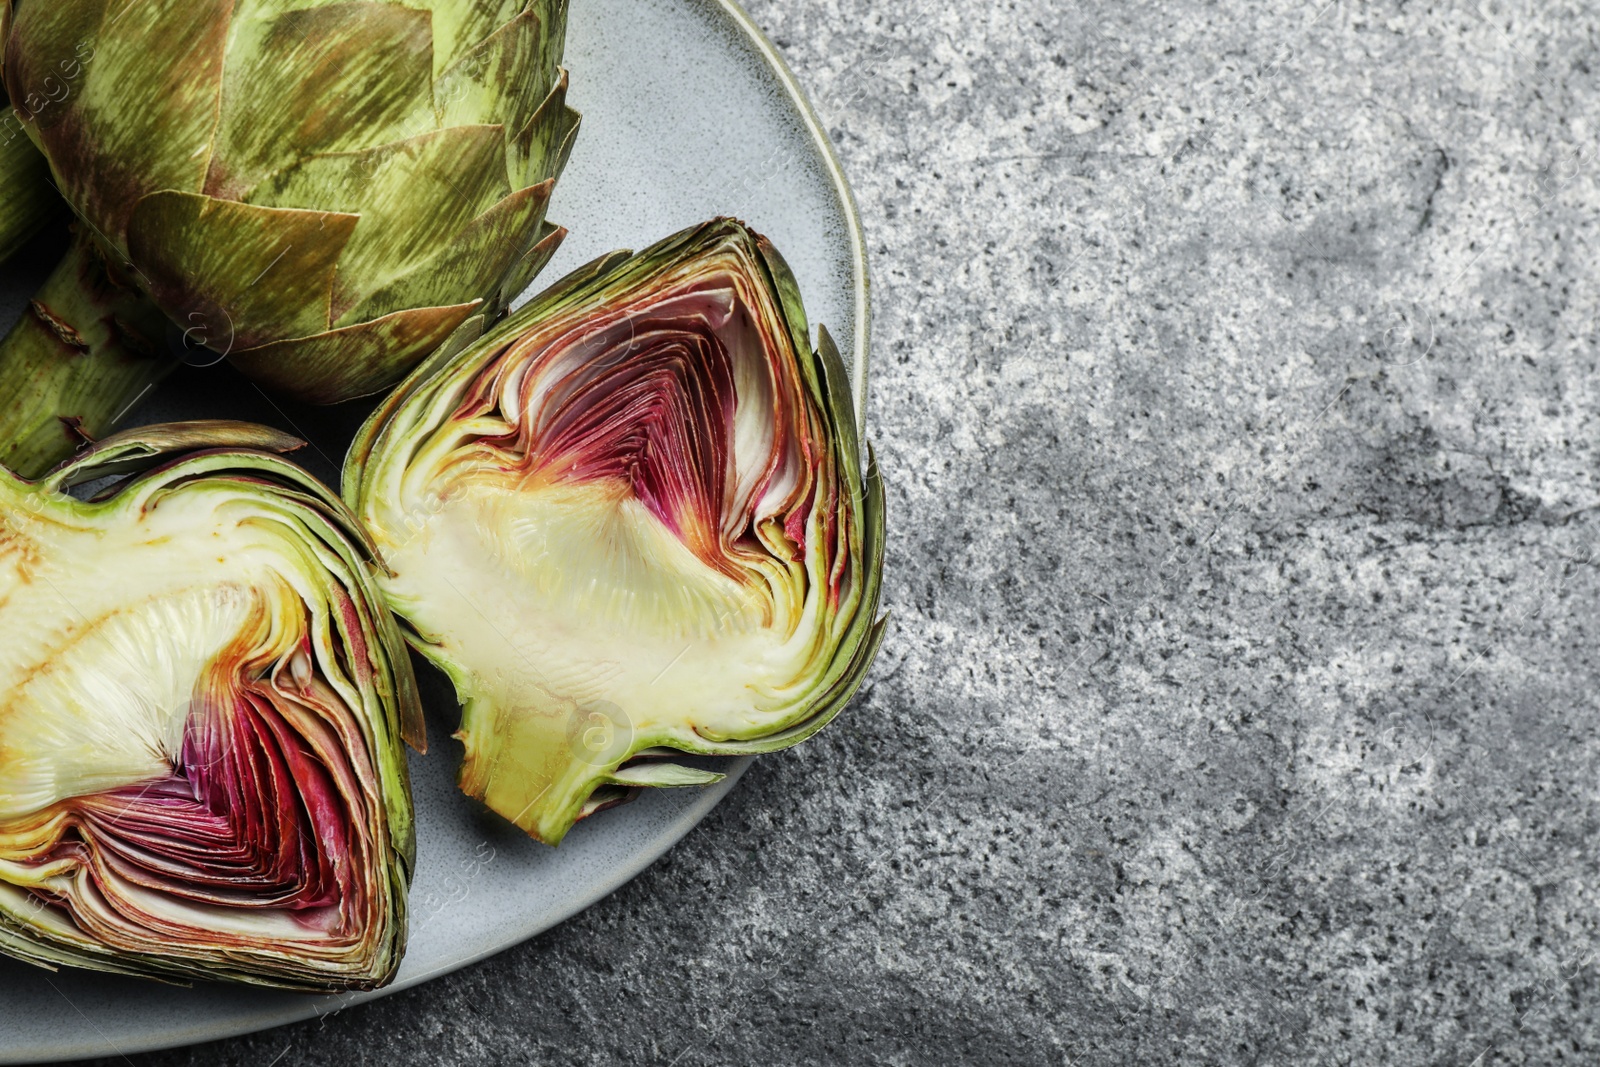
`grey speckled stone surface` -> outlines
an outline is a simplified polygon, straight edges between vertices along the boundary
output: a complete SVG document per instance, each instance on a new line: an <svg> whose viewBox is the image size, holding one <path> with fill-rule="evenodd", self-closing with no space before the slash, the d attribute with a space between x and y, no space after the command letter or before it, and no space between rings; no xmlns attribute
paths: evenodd
<svg viewBox="0 0 1600 1067"><path fill-rule="evenodd" d="M1599 377L1600 209L1600 13L1577 4L1104 4L760 0L752 6L813 92L857 187L875 267L877 362L871 421L890 488L893 633L865 700L807 748L761 760L729 801L657 866L609 900L536 941L427 987L318 1022L133 1062L153 1064L1043 1064L1535 1064L1600 1062L1600 768Z"/></svg>

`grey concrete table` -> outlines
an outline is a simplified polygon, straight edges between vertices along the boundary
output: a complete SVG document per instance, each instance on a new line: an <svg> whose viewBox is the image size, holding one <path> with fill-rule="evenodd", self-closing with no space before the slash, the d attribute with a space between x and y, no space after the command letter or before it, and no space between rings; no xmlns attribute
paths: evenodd
<svg viewBox="0 0 1600 1067"><path fill-rule="evenodd" d="M759 0L752 6L813 92L857 186L875 266L877 363L871 419L890 490L892 635L864 700L808 747L760 761L732 798L663 861L613 898L534 942L432 985L314 1023L134 1062L292 1067L316 1064L1437 1064L1600 1062L1597 860L1600 849L1600 377L1596 373L1600 278L1600 14L1584 5L1272 3L1070 4L1057 0Z"/></svg>

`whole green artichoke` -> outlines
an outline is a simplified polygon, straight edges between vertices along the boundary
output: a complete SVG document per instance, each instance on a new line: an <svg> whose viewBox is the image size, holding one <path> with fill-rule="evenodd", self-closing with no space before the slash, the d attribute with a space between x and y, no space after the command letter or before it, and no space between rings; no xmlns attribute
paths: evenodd
<svg viewBox="0 0 1600 1067"><path fill-rule="evenodd" d="M21 125L43 152L65 198L89 227L110 268L144 293L191 339L230 357L241 370L270 388L310 402L331 403L384 389L452 335L473 337L539 272L564 233L543 218L552 187L568 156L580 119L566 104L567 76L561 68L567 0L366 0L6 0L9 17L3 78Z"/></svg>

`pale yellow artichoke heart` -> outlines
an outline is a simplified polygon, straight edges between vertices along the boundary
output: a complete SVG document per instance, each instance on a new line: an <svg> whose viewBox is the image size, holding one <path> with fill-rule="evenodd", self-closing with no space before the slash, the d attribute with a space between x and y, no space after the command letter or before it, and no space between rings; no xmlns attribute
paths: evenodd
<svg viewBox="0 0 1600 1067"><path fill-rule="evenodd" d="M169 773L180 756L197 681L241 631L275 585L280 587L295 568L281 553L295 550L267 524L232 523L217 514L205 493L164 500L137 520L72 524L14 509L7 516L3 535L6 554L0 578L0 738L0 825L67 799L150 781ZM274 602L294 605L296 618L273 637L286 654L300 638L299 596L285 588ZM314 588L302 588L313 604L321 597Z"/></svg>
<svg viewBox="0 0 1600 1067"><path fill-rule="evenodd" d="M623 486L611 482L541 483L486 469L451 478L444 492L383 517L379 545L394 574L383 582L386 594L459 671L467 696L518 717L549 718L549 744L565 756L569 712L608 707L620 710L635 733L658 742L744 734L788 708L811 663L821 614L812 603L826 584L814 575L804 590L751 569L740 582L705 563Z"/></svg>

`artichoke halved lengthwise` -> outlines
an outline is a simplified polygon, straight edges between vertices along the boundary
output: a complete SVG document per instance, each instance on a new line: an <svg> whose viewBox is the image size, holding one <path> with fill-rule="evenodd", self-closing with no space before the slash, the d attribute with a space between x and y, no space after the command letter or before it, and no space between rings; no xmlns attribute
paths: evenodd
<svg viewBox="0 0 1600 1067"><path fill-rule="evenodd" d="M370 547L341 502L296 466L271 454L300 443L266 427L191 422L118 434L37 483L0 473L0 776L0 950L48 968L63 965L176 980L216 978L305 991L373 988L390 980L403 952L414 829L402 737L422 742L420 707L402 638L371 580ZM88 501L65 490L110 477Z"/></svg>
<svg viewBox="0 0 1600 1067"><path fill-rule="evenodd" d="M347 456L343 491L388 565L380 583L416 646L451 677L462 703L463 789L540 840L557 844L577 820L644 787L707 784L719 775L670 760L673 754L734 755L779 750L811 736L841 710L863 679L879 644L883 496L874 464L862 475L848 375L825 330L814 353L798 290L787 265L768 242L734 220L716 219L637 254L613 253L563 279L464 352L431 358L372 415Z"/></svg>

